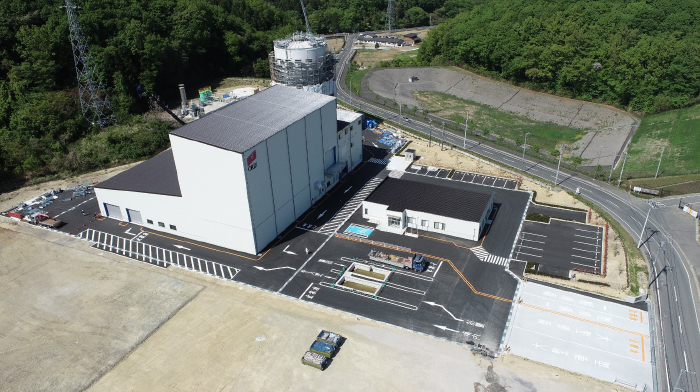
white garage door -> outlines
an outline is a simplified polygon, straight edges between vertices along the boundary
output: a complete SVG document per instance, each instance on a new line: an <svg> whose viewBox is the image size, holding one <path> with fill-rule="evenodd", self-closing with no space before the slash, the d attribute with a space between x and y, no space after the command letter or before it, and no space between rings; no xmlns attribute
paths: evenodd
<svg viewBox="0 0 700 392"><path fill-rule="evenodd" d="M129 209L127 209L127 214L130 222L136 223L138 224L142 224L142 219L140 211Z"/></svg>
<svg viewBox="0 0 700 392"><path fill-rule="evenodd" d="M121 211L119 206L113 205L106 203L105 204L105 209L107 213L107 216L117 219L122 220L122 216Z"/></svg>

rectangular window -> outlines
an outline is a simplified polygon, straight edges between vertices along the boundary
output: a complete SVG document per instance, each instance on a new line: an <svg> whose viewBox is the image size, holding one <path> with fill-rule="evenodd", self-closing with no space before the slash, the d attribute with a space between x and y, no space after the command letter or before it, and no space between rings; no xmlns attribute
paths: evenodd
<svg viewBox="0 0 700 392"><path fill-rule="evenodd" d="M165 227L165 224L162 222L158 222L158 226L161 227Z"/></svg>
<svg viewBox="0 0 700 392"><path fill-rule="evenodd" d="M368 208L365 208L364 211L365 214L368 214Z"/></svg>
<svg viewBox="0 0 700 392"><path fill-rule="evenodd" d="M444 230L445 226L444 223L435 222L434 224L434 228L440 230Z"/></svg>
<svg viewBox="0 0 700 392"><path fill-rule="evenodd" d="M345 135L347 135L348 131L348 129L345 129L344 132ZM351 125L350 130L352 130L352 126Z"/></svg>
<svg viewBox="0 0 700 392"><path fill-rule="evenodd" d="M428 220L422 220L421 222L421 226L424 227L428 227L429 223Z"/></svg>
<svg viewBox="0 0 700 392"><path fill-rule="evenodd" d="M170 229L173 230L177 230L176 226L171 224L170 226L169 224Z"/></svg>
<svg viewBox="0 0 700 392"><path fill-rule="evenodd" d="M407 223L410 224L414 224L416 223L416 219L413 217L408 217L407 219Z"/></svg>
<svg viewBox="0 0 700 392"><path fill-rule="evenodd" d="M396 217L393 217L389 216L388 219L388 226L391 227L400 227L400 222L401 222L400 218Z"/></svg>
<svg viewBox="0 0 700 392"><path fill-rule="evenodd" d="M338 134L338 138L339 140L342 139L342 134L343 136L342 132L339 132Z"/></svg>
<svg viewBox="0 0 700 392"><path fill-rule="evenodd" d="M147 219L147 223L149 224L153 224L154 223L153 220L149 219Z"/></svg>

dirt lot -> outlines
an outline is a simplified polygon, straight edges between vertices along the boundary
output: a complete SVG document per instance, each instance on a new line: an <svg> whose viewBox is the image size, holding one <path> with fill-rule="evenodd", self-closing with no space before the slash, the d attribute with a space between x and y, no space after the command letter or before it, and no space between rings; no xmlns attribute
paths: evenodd
<svg viewBox="0 0 700 392"><path fill-rule="evenodd" d="M87 243L64 235L2 219L0 224L0 359L0 391L66 391L83 390L107 372L173 315L202 289L201 285L180 280L118 257L89 248Z"/></svg>
<svg viewBox="0 0 700 392"><path fill-rule="evenodd" d="M605 278L597 275L587 274L577 272L575 280L568 281L536 275L537 279L572 287L620 299L625 299L627 286L627 266L622 241L614 231L610 230L608 245L607 274ZM506 178L520 178L509 172L502 170L483 161L457 151L451 150L440 151L440 145L433 143L432 147L428 149L428 142L409 137L412 141L407 148L413 148L420 158L417 163L427 166L434 166L479 173ZM547 187L526 179L521 184L520 189L529 190L537 193L535 201L541 203L588 210L588 208L566 192L558 188ZM593 211L589 223L604 226L606 221ZM580 282L581 279L597 283Z"/></svg>
<svg viewBox="0 0 700 392"><path fill-rule="evenodd" d="M304 302L175 268L163 269L89 248L87 243L64 235L4 220L0 221L0 303L0 354L0 390L44 390L49 391L80 390L94 382L90 390L191 391L195 390L246 391L290 390L297 391L317 390L331 386L340 391L382 390L567 391L614 391L616 386L510 355L491 361L472 354L468 347L442 341ZM324 372L302 365L299 358L322 327L346 335L347 340L329 368Z"/></svg>

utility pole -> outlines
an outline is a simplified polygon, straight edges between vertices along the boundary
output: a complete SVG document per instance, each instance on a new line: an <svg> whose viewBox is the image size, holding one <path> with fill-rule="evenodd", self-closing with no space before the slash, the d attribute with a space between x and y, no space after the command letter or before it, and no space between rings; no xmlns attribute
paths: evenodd
<svg viewBox="0 0 700 392"><path fill-rule="evenodd" d="M638 248L640 248L643 241L643 236L645 232L646 226L650 213L653 208L657 208L657 204L655 201L651 200L649 202L648 200L649 208L649 209L644 222L642 230L640 233L639 237Z"/></svg>
<svg viewBox="0 0 700 392"><path fill-rule="evenodd" d="M558 176L563 153L563 148L564 144L560 145L560 154L558 163L557 170L555 178L554 185L557 186Z"/></svg>
<svg viewBox="0 0 700 392"><path fill-rule="evenodd" d="M466 114L465 127L465 131L463 144L463 148L467 149L466 148L466 140L468 128L468 125L469 113Z"/></svg>
<svg viewBox="0 0 700 392"><path fill-rule="evenodd" d="M443 148L445 136L445 123L443 120L442 125L442 129L441 146L441 151L443 151Z"/></svg>
<svg viewBox="0 0 700 392"><path fill-rule="evenodd" d="M104 128L116 122L116 117L112 109L110 101L101 80L100 73L90 53L88 44L84 36L78 20L76 11L80 7L76 7L70 0L64 0L64 6L59 7L66 10L68 18L69 30L75 68L77 76L82 114L86 121L92 125L97 125Z"/></svg>
<svg viewBox="0 0 700 392"><path fill-rule="evenodd" d="M615 159L614 159L611 165L611 166L608 182L608 184L611 180L612 173L615 165Z"/></svg>
<svg viewBox="0 0 700 392"><path fill-rule="evenodd" d="M523 169L525 166L525 161L524 163L525 154L525 150L527 143L527 136L532 133L528 132L526 132L524 140L523 148L522 161Z"/></svg>
<svg viewBox="0 0 700 392"><path fill-rule="evenodd" d="M621 178L623 173L626 160L628 154L626 153L628 152L624 152L624 156L623 163L619 177L617 186L619 187L621 182Z"/></svg>
<svg viewBox="0 0 700 392"><path fill-rule="evenodd" d="M659 171L663 155L665 148L665 146L663 146L662 149L660 156L659 161L657 168L656 175L655 173L655 178L659 177L658 176Z"/></svg>
<svg viewBox="0 0 700 392"><path fill-rule="evenodd" d="M432 143L432 119L429 119L429 135L430 133L429 142L429 148L431 147Z"/></svg>

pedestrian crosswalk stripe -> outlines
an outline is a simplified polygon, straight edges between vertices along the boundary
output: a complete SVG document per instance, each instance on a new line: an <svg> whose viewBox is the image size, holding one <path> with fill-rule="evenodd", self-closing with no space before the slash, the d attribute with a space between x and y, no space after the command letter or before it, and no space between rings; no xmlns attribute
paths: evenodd
<svg viewBox="0 0 700 392"><path fill-rule="evenodd" d="M478 247L470 249L475 256L481 261L499 265L506 266L509 264L508 258L494 255L491 254L482 247L480 246Z"/></svg>

